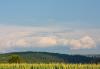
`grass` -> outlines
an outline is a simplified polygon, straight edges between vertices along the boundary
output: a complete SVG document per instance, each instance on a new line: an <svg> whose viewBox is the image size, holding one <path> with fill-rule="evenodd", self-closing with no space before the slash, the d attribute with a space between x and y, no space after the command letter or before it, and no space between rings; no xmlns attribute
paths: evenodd
<svg viewBox="0 0 100 69"><path fill-rule="evenodd" d="M54 63L48 64L44 64L40 63L42 64L0 64L0 69L100 69L100 64L64 64L62 63L60 64L56 63L58 64Z"/></svg>

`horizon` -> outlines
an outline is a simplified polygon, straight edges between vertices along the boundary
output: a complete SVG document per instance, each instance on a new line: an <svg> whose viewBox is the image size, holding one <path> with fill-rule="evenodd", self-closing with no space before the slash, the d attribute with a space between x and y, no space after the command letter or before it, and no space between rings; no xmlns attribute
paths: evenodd
<svg viewBox="0 0 100 69"><path fill-rule="evenodd" d="M18 0L16 1L11 0L7 1L0 1L0 43L0 53L4 53L26 51L33 51L48 52L66 54L100 54L100 12L99 14L100 10L99 8L100 6L100 1L98 0L83 0L85 1L79 0L62 0L64 1L58 0L35 0Z"/></svg>
<svg viewBox="0 0 100 69"><path fill-rule="evenodd" d="M52 52L48 52L44 51L46 52L40 51L13 51L15 52L10 52L0 53L1 54L5 54L18 53L27 53L25 52L30 53L30 52L35 53L51 53L56 54L69 55L74 55L87 56L93 56L100 55L100 54L76 54L64 53Z"/></svg>

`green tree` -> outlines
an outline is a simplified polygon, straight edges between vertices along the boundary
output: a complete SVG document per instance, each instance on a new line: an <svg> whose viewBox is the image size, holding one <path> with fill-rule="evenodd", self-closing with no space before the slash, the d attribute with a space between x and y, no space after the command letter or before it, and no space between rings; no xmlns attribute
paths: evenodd
<svg viewBox="0 0 100 69"><path fill-rule="evenodd" d="M21 63L21 61L22 61L20 56L16 55L12 55L9 59L8 62L11 63Z"/></svg>

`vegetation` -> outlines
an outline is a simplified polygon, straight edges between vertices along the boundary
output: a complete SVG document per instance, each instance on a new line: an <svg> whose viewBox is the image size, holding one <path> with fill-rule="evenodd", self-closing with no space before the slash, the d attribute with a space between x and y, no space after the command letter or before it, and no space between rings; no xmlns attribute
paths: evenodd
<svg viewBox="0 0 100 69"><path fill-rule="evenodd" d="M22 59L21 60L20 56L16 55L12 55L8 61L8 63L21 63Z"/></svg>
<svg viewBox="0 0 100 69"><path fill-rule="evenodd" d="M12 53L0 54L0 63L8 63L8 59L10 64L11 63L13 62L17 63L15 62L20 63L20 57L22 61L22 58L25 62L26 63L90 63L92 59L93 60L94 59L89 57L77 55L71 55L61 54L55 53L41 52L14 52L16 53ZM16 59L18 60L18 61L13 60ZM17 55L17 57L15 56L12 55ZM10 59L14 59L12 60L14 61L10 60Z"/></svg>
<svg viewBox="0 0 100 69"><path fill-rule="evenodd" d="M100 69L100 64L96 65L97 64L0 64L0 69Z"/></svg>
<svg viewBox="0 0 100 69"><path fill-rule="evenodd" d="M0 54L0 63L9 63L7 62L12 63L81 63L85 64L90 63L100 63L100 57L91 57L79 55L73 55L61 54L55 53L41 52L14 52L16 53L12 53Z"/></svg>
<svg viewBox="0 0 100 69"><path fill-rule="evenodd" d="M18 52L14 53L10 53L4 54L0 54L0 60L1 64L0 65L0 69L100 69L100 57L95 56L91 57L84 56L78 55L71 55L61 54L55 53L39 52ZM24 63L23 61L24 59Z"/></svg>
<svg viewBox="0 0 100 69"><path fill-rule="evenodd" d="M100 57L98 57L94 58L95 59L91 62L94 63L99 64L100 62Z"/></svg>

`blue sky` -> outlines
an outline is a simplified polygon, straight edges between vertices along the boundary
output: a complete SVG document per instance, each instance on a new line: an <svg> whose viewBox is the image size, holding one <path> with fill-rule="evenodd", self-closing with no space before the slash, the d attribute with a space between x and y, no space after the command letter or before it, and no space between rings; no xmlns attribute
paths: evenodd
<svg viewBox="0 0 100 69"><path fill-rule="evenodd" d="M5 44L1 43L1 48L3 52L8 52L8 50L6 50L6 48L13 51L13 50L18 51L19 47L21 52L24 48L26 50L31 50L30 47L31 49L30 45L33 45L32 43L32 41L38 46L37 50L42 51L48 51L46 50L53 52L51 51L62 53L66 53L85 54L89 53L91 54L100 52L99 50L100 46L99 48L100 36L99 38L100 32L100 8L99 10L100 4L100 0L15 0L4 0L0 1L0 33L1 37L0 38L1 41L5 41ZM42 44L46 47L40 48L43 46L40 46L38 42L37 45L36 42L36 40L40 40L40 43L44 43ZM13 49L10 47L9 43L13 45L10 46L14 46ZM8 40L4 40L3 36L7 38ZM59 50L54 50L57 46ZM33 52L35 47L34 48L34 45L32 48ZM63 51L64 47L67 50ZM59 44L59 42L64 42L61 44ZM24 30L24 34L23 36L22 34ZM7 33L9 35L3 35ZM19 35L15 35L16 32ZM21 37L21 40L19 40L19 37ZM47 40L49 40L49 42L45 42ZM35 39L30 39L31 37ZM28 43L26 42L30 42L26 45L24 45ZM2 46L4 45L5 47L3 48ZM42 39L44 42L41 42ZM26 46L27 46L29 48L27 49ZM11 36L12 34L13 36L13 37ZM86 42L84 42L85 39ZM82 42L83 41L83 43L79 43ZM27 33L27 36L24 35L26 35ZM36 36L37 38L34 37ZM25 44L20 44L23 43ZM20 32L22 33L19 33ZM51 45L48 45L49 44ZM52 48L49 48L50 47ZM44 49L45 48L47 49ZM91 52L88 52L89 51Z"/></svg>
<svg viewBox="0 0 100 69"><path fill-rule="evenodd" d="M85 26L89 25L94 26L98 26L100 21L99 18L100 20L100 12L99 14L100 10L99 8L100 6L100 1L98 0L74 0L76 1L72 0L44 0L16 0L17 1L9 0L10 1L2 0L4 1L0 1L0 21L1 21L0 23L11 24L24 25L39 25L43 24L44 25L49 24L47 23L54 21L55 23L55 21L60 25L64 23L74 22L71 24L76 24L76 25L81 23L82 24L86 25ZM77 23L78 21L79 23Z"/></svg>

